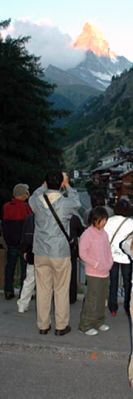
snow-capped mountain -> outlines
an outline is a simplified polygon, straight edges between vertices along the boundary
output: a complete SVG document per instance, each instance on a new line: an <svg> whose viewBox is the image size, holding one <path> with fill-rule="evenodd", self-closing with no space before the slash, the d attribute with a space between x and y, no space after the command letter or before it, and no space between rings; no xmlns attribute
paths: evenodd
<svg viewBox="0 0 133 399"><path fill-rule="evenodd" d="M105 90L109 85L111 81L113 75L120 75L125 69L129 70L131 68L132 64L132 63L122 56L117 56L112 58L109 56L99 56L97 55L93 52L88 50L86 53L86 59L74 68L73 68L66 71L78 78L88 85L100 90Z"/></svg>
<svg viewBox="0 0 133 399"><path fill-rule="evenodd" d="M97 55L99 56L103 56L115 58L116 54L110 49L109 44L105 38L102 32L95 26L91 24L87 23L84 24L86 25L84 25L81 33L77 38L75 42L73 43L73 47L77 49L81 49L88 50L93 52Z"/></svg>
<svg viewBox="0 0 133 399"><path fill-rule="evenodd" d="M129 70L132 65L132 63L123 56L118 56L110 49L109 44L105 38L100 30L96 27L90 24L86 23L84 26L82 31L73 45L75 49L82 49L86 50L86 55L85 60L78 65L74 68L68 70L73 76L78 77L88 84L96 88L101 90L105 90L110 83L113 75L120 75L125 69Z"/></svg>
<svg viewBox="0 0 133 399"><path fill-rule="evenodd" d="M77 97L77 87L79 92L84 90L88 88L88 96L93 95L92 90L97 90L97 96L99 93L99 91L104 91L108 87L111 82L113 76L120 75L124 70L128 70L132 67L132 62L127 59L123 56L118 56L110 49L109 44L97 27L94 26L86 22L81 33L76 40L72 45L75 50L81 49L85 49L85 57L83 61L79 63L76 67L67 69L68 70L62 70L54 66L50 66L46 69L45 74L46 78L52 82L56 83L61 94L70 99L70 97L73 98ZM87 96L86 90L82 97L82 100L79 99L79 105Z"/></svg>

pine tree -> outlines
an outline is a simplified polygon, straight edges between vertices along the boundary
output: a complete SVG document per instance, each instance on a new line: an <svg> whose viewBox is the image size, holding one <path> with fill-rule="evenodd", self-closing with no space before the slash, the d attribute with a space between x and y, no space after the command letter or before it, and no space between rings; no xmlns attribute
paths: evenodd
<svg viewBox="0 0 133 399"><path fill-rule="evenodd" d="M58 144L62 129L56 128L56 123L57 119L64 115L64 112L55 110L50 101L50 96L54 90L54 86L45 81L44 73L40 63L40 58L30 54L25 47L30 38L26 37L12 38L8 35L4 40L1 33L0 38L0 169L1 173L0 182L0 190L1 202L7 200L11 195L12 187L19 182L24 182L29 184L31 190L38 186L43 181L46 171L50 168L58 168L61 164L62 160L60 148ZM10 19L0 23L0 30L5 29L10 23Z"/></svg>

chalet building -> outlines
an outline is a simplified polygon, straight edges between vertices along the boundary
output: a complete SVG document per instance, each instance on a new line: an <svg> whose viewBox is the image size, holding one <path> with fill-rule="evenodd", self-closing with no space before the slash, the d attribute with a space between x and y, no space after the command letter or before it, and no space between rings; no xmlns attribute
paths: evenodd
<svg viewBox="0 0 133 399"><path fill-rule="evenodd" d="M119 180L120 181L116 182L116 190L118 198L119 198L124 195L124 196L128 196L131 200L132 204L133 202L133 166L132 169L124 173L119 176Z"/></svg>
<svg viewBox="0 0 133 399"><path fill-rule="evenodd" d="M95 169L91 171L90 177L93 182L93 186L103 190L107 198L112 204L116 203L119 198L124 195L128 196L133 204L133 150L126 147L120 147L115 149L111 154L100 159Z"/></svg>

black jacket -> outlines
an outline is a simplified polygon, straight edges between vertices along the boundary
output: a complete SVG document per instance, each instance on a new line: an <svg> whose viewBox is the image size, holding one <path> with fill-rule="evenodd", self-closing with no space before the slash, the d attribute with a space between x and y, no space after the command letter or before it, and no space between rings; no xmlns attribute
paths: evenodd
<svg viewBox="0 0 133 399"><path fill-rule="evenodd" d="M75 256L79 257L78 256L78 237L80 237L84 230L84 226L82 224L80 219L77 215L73 215L70 220L70 238L75 240L74 241L74 245L71 246L71 257L75 252ZM76 242L77 245L75 245Z"/></svg>
<svg viewBox="0 0 133 399"><path fill-rule="evenodd" d="M34 226L34 215L32 214L26 218L24 222L23 227L21 239L20 245L21 251L22 253L26 253L27 254L26 261L30 264L34 264L34 255L32 251L33 242Z"/></svg>

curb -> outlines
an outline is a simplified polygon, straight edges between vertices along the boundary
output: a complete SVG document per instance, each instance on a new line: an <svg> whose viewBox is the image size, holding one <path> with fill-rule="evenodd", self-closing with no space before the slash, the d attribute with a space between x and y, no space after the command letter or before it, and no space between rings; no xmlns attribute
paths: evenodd
<svg viewBox="0 0 133 399"><path fill-rule="evenodd" d="M129 359L130 355L128 352L109 351L103 350L97 350L96 348L89 350L91 349L85 348L74 348L70 346L61 346L49 344L45 345L44 343L42 344L18 342L0 342L0 352L17 352L22 353L26 352L34 354L37 353L41 353L50 352L57 355L59 357L65 357L69 359L71 359L73 356L75 360L90 360L94 361L103 359L104 360L114 360L118 361L122 360L126 362L127 363Z"/></svg>

